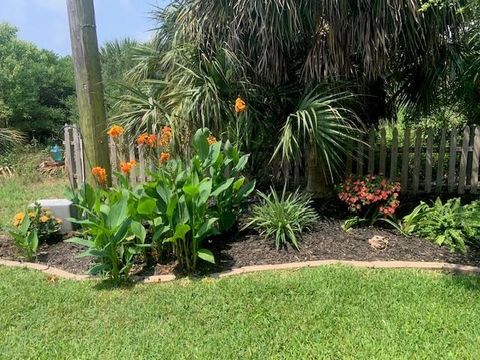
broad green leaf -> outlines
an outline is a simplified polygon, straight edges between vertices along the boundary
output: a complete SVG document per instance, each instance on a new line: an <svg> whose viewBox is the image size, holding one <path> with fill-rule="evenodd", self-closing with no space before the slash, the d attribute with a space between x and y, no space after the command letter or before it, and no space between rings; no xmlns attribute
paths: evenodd
<svg viewBox="0 0 480 360"><path fill-rule="evenodd" d="M137 212L141 215L145 215L149 216L153 214L155 212L157 203L156 202L153 198L148 197L144 197L139 200L137 208Z"/></svg>
<svg viewBox="0 0 480 360"><path fill-rule="evenodd" d="M234 181L234 178L229 178L222 184L212 192L211 196L216 197L218 196L225 191L230 188L230 187Z"/></svg>
<svg viewBox="0 0 480 360"><path fill-rule="evenodd" d="M77 244L83 246L87 247L92 248L95 246L93 241L86 239L75 237L74 237L64 241L64 242Z"/></svg>
<svg viewBox="0 0 480 360"><path fill-rule="evenodd" d="M174 236L175 238L185 240L186 236L186 235L190 230L191 229L189 225L185 224L178 224L175 229L175 233Z"/></svg>
<svg viewBox="0 0 480 360"><path fill-rule="evenodd" d="M107 217L107 226L113 229L117 228L126 219L128 215L127 206L127 198L122 196L122 197L119 202L116 203L112 206L110 211Z"/></svg>
<svg viewBox="0 0 480 360"><path fill-rule="evenodd" d="M188 184L183 187L183 191L190 197L192 198L198 195L200 191L199 186L197 185Z"/></svg>
<svg viewBox="0 0 480 360"><path fill-rule="evenodd" d="M242 177L235 181L235 183L233 185L233 191L236 192L242 187L245 181L245 177L242 176Z"/></svg>
<svg viewBox="0 0 480 360"><path fill-rule="evenodd" d="M193 140L193 145L199 156L204 160L207 158L209 151L209 144L208 142L209 130L205 128L201 129L199 129L195 134Z"/></svg>
<svg viewBox="0 0 480 360"><path fill-rule="evenodd" d="M133 221L130 226L131 228L132 233L139 239L141 243L144 243L145 241L146 235L146 231L144 226L139 222Z"/></svg>
<svg viewBox="0 0 480 360"><path fill-rule="evenodd" d="M198 250L197 254L199 258L210 263L215 264L215 259L213 254L210 250L203 248L202 248Z"/></svg>
<svg viewBox="0 0 480 360"><path fill-rule="evenodd" d="M205 237L213 234L217 231L214 225L218 220L218 218L210 218L202 223L201 227L198 230L195 235L195 238L201 240Z"/></svg>

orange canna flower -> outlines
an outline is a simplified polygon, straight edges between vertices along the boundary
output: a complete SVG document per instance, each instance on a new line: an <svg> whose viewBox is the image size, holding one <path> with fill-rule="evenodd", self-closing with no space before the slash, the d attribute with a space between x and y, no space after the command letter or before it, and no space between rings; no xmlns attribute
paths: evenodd
<svg viewBox="0 0 480 360"><path fill-rule="evenodd" d="M240 97L238 97L235 102L235 112L237 113L241 113L245 111L246 109L246 104L244 100Z"/></svg>
<svg viewBox="0 0 480 360"><path fill-rule="evenodd" d="M157 140L157 136L154 134L150 135L149 135L146 140L146 145L147 145L153 148L155 145Z"/></svg>
<svg viewBox="0 0 480 360"><path fill-rule="evenodd" d="M164 126L162 130L162 134L160 139L159 141L159 145L163 147L164 147L168 146L171 140L172 132L172 131L171 127L167 126Z"/></svg>
<svg viewBox="0 0 480 360"><path fill-rule="evenodd" d="M163 164L169 161L170 157L170 154L167 152L162 152L160 156L160 164Z"/></svg>
<svg viewBox="0 0 480 360"><path fill-rule="evenodd" d="M210 135L207 140L210 146L211 145L212 145L216 143L217 141L216 137L212 135Z"/></svg>
<svg viewBox="0 0 480 360"><path fill-rule="evenodd" d="M128 162L122 162L120 163L120 167L121 171L125 174L129 174L130 173L132 168L136 166L137 164L135 160L132 160Z"/></svg>
<svg viewBox="0 0 480 360"><path fill-rule="evenodd" d="M99 183L103 185L106 183L107 178L106 171L104 168L100 167L95 167L93 168L92 169L92 173L96 178Z"/></svg>
<svg viewBox="0 0 480 360"><path fill-rule="evenodd" d="M124 128L120 126L116 125L113 125L107 132L107 133L110 137L115 138L119 136L124 132Z"/></svg>
<svg viewBox="0 0 480 360"><path fill-rule="evenodd" d="M138 137L136 141L138 145L141 145L146 144L147 140L149 135L146 133L144 133L139 136Z"/></svg>

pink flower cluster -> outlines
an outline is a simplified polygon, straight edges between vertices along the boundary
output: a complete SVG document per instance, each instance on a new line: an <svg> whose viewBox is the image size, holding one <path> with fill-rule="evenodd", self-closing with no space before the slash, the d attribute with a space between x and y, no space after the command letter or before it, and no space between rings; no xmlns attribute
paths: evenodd
<svg viewBox="0 0 480 360"><path fill-rule="evenodd" d="M383 177L367 175L367 176L348 177L338 188L339 198L348 205L350 211L359 213L366 207L372 205L376 206L378 211L386 217L394 215L399 203L398 198L401 187L399 183L391 182L387 179Z"/></svg>

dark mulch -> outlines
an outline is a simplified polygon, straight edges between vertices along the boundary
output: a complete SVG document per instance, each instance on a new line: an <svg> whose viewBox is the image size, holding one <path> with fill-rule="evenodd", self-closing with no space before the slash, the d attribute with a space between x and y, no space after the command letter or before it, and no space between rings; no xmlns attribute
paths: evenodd
<svg viewBox="0 0 480 360"><path fill-rule="evenodd" d="M335 199L314 204L321 215L321 219L312 231L304 235L298 251L289 246L276 251L273 239L264 239L250 231L241 231L210 241L206 246L214 252L217 264L213 266L200 261L202 273L214 272L242 266L284 263L319 260L358 260L362 261L385 260L393 260L455 263L469 265L480 266L480 249L468 249L467 254L454 253L427 240L413 237L405 237L392 230L373 227L355 229L346 234L340 227L347 214L345 208ZM75 273L85 273L92 264L92 259L76 257L82 252L82 246L61 242L50 244L43 244L37 261ZM175 271L175 261L167 259L164 263L147 266L141 263L134 265L135 272L142 275L165 274ZM16 251L9 239L0 236L0 259L17 260ZM374 236L380 236L388 239L388 246L383 250L376 250L367 241ZM399 212L408 213L418 203L419 199L405 199Z"/></svg>
<svg viewBox="0 0 480 360"><path fill-rule="evenodd" d="M84 251L84 248L81 246L61 241L52 243L40 245L38 256L36 261L39 263L58 268L77 274L82 274L86 273L93 263L91 258L76 257ZM10 239L5 236L0 236L0 259L7 260L22 260L18 255L18 251Z"/></svg>

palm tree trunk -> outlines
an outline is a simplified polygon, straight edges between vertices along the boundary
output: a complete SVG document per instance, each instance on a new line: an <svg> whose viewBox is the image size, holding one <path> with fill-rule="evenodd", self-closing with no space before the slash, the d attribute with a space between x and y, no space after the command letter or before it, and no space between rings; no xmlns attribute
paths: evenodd
<svg viewBox="0 0 480 360"><path fill-rule="evenodd" d="M308 160L307 165L307 192L311 193L314 197L319 198L323 198L327 197L331 195L331 189L326 179L325 172L321 161L318 156L315 155L313 149L309 148L307 150L307 156Z"/></svg>

